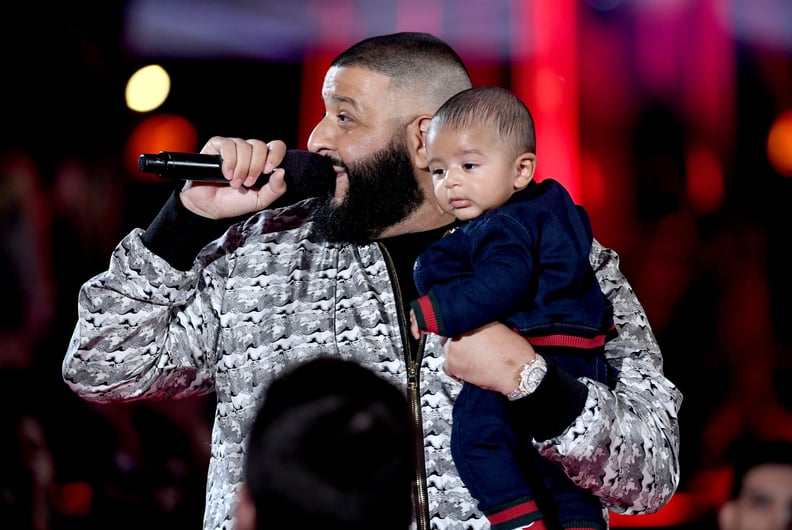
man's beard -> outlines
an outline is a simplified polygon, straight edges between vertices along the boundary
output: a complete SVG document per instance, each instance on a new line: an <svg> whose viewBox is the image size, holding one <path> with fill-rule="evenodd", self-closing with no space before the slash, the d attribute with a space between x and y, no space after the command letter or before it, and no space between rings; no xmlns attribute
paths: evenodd
<svg viewBox="0 0 792 530"><path fill-rule="evenodd" d="M404 139L395 138L388 146L359 161L345 166L349 182L348 192L340 205L334 206L332 197L324 198L313 214L314 234L326 241L336 242L365 243L374 240L386 229L403 220L423 203L424 197L413 172L413 168Z"/></svg>

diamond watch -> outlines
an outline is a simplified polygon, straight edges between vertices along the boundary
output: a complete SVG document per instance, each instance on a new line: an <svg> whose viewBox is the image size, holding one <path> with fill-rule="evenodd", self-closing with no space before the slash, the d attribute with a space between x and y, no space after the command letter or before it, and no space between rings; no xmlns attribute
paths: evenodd
<svg viewBox="0 0 792 530"><path fill-rule="evenodd" d="M512 401L522 398L534 392L542 381L547 371L547 365L545 360L541 355L536 354L535 359L523 366L520 372L520 377L518 386L508 395L508 399Z"/></svg>

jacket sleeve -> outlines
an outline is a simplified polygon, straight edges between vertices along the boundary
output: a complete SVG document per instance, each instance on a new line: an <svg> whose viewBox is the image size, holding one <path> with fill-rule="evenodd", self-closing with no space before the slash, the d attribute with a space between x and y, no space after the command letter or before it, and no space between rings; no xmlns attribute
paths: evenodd
<svg viewBox="0 0 792 530"><path fill-rule="evenodd" d="M202 269L195 260L198 251L226 228L224 221L203 230L197 224L211 222L188 213L174 194L146 232L135 228L114 249L108 270L90 279L82 285L78 295L78 318L62 366L62 375L68 386L84 399L95 402L128 401L145 398L164 399L204 394L213 390L213 346L216 342L218 293L222 292L222 274L218 274L218 263ZM150 247L162 249L168 260L153 252Z"/></svg>
<svg viewBox="0 0 792 530"><path fill-rule="evenodd" d="M654 513L667 503L678 487L680 477L678 412L682 401L682 395L678 388L664 376L661 353L643 309L620 269L618 255L594 241L591 253L591 261L602 289L613 304L618 337L606 343L606 355L610 364L618 373L613 387L584 378L574 382L564 374L553 373L552 381L540 386L533 401L522 404L537 409L553 409L561 398L560 385L585 385L587 392L582 410L565 426L544 440L535 439L534 444L543 456L560 464L575 483L593 492L614 512L628 514ZM539 393L543 386L557 385L555 390ZM576 400L580 392L563 392Z"/></svg>
<svg viewBox="0 0 792 530"><path fill-rule="evenodd" d="M448 246L436 252L444 257L433 262L434 266L430 265L433 282L428 294L411 303L420 328L424 331L450 337L471 331L493 321L502 320L518 309L526 310L527 304L520 307L531 287L531 279L535 270L534 238L527 227L511 216L495 213L470 225L471 234L455 233L445 237L449 239L440 243L453 242L451 246L460 247L451 252ZM449 276L443 276L449 270Z"/></svg>

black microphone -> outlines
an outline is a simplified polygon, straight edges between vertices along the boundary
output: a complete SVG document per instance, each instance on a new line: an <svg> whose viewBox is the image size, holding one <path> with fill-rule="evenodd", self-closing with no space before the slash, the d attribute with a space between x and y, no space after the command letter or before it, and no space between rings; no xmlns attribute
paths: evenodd
<svg viewBox="0 0 792 530"><path fill-rule="evenodd" d="M286 192L272 206L291 204L307 198L328 195L334 192L336 175L331 158L303 150L288 150L279 167L285 169ZM154 174L167 179L204 181L228 184L222 172L222 157L218 155L161 151L157 154L140 154L138 161L140 171ZM267 173L260 176L251 188L259 188L267 183L271 174Z"/></svg>

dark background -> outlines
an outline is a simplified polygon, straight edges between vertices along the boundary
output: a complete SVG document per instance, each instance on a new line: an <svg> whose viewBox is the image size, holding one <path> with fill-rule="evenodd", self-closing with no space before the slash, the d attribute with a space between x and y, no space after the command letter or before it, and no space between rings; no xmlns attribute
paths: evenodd
<svg viewBox="0 0 792 530"><path fill-rule="evenodd" d="M53 528L88 528L158 526L198 527L201 519L212 397L176 402L97 406L81 401L65 389L59 367L76 317L78 285L105 269L115 243L133 227L145 227L171 191L173 184L142 179L122 163L128 135L147 117L124 107L125 80L138 68L154 61L168 69L173 81L171 94L159 112L185 116L196 128L199 147L212 135L283 139L291 146L304 146L304 126L320 119L319 94L303 92L304 56L344 47L366 36L406 29L431 30L449 41L484 80L510 86L520 75L514 37L539 29L513 25L516 8L553 9L551 3L483 0L465 2L285 1L281 2L145 1L74 3L46 6L21 2L4 6L1 159L4 274L0 364L4 396L14 418L27 414L38 420L43 436L26 433L51 455L50 474L40 472ZM641 12L637 2L571 2L576 8L577 89L582 201L590 210L598 239L622 255L622 267L644 305L664 353L666 374L682 388L682 483L674 503L654 525L682 528L708 516L723 494L730 446L745 435L792 438L792 330L789 325L790 280L785 258L789 226L790 177L769 165L765 149L770 123L792 105L792 6L784 1L651 2L657 12ZM699 144L710 149L721 169L723 194L715 209L702 210L690 196L690 154ZM699 33L704 12L724 25L727 74L706 91L714 76L703 48L712 42ZM23 481L10 471L19 465L2 464L0 476L11 491ZM7 424L5 458L11 463L18 424ZM722 112L708 112L700 93L723 99ZM613 527L629 527L629 520L615 518Z"/></svg>

